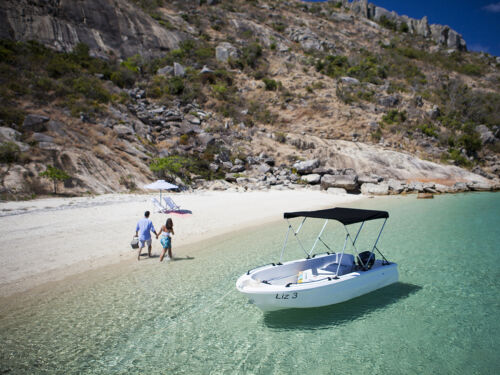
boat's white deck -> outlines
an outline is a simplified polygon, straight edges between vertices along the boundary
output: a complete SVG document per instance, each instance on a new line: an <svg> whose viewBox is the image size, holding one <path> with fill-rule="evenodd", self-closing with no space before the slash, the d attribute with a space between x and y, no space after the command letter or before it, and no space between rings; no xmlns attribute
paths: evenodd
<svg viewBox="0 0 500 375"><path fill-rule="evenodd" d="M341 264L338 269L338 263L334 262L320 268L309 268L290 275L278 275L275 277L269 278L265 281L272 285L285 285L289 283L306 283L313 282L335 277L336 275L339 277L355 272L360 272L355 268L354 264ZM382 261L376 261L371 269L376 269L382 265Z"/></svg>

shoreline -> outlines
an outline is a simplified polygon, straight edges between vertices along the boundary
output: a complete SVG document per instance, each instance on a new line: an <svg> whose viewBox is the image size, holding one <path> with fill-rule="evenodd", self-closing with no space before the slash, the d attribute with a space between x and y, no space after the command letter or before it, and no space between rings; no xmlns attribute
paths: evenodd
<svg viewBox="0 0 500 375"><path fill-rule="evenodd" d="M93 197L57 198L12 202L0 205L1 216L0 221L4 246L0 247L0 297L7 297L30 290L47 283L60 281L66 278L103 267L136 260L137 250L131 249L129 243L137 222L146 210L150 210L153 223L158 231L165 217L173 217L176 233L174 240L174 255L178 250L183 257L184 250L202 242L242 230L246 230L280 220L284 211L317 209L345 204L367 198L363 195L333 194L311 190L273 190L253 192L216 192L172 193L173 200L184 209L193 210L191 215L167 215L154 212L150 199L158 194L112 194ZM162 246L153 238L153 254L159 254Z"/></svg>

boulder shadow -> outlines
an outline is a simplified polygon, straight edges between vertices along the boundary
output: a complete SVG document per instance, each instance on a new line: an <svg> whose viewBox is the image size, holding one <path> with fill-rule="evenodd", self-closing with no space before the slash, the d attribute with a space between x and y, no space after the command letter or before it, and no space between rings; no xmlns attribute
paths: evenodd
<svg viewBox="0 0 500 375"><path fill-rule="evenodd" d="M311 330L326 329L344 324L358 319L372 312L383 308L409 296L419 291L422 287L412 284L398 282L373 292L339 304L315 308L299 309L290 309L264 313L263 321L265 325L269 328L281 330Z"/></svg>

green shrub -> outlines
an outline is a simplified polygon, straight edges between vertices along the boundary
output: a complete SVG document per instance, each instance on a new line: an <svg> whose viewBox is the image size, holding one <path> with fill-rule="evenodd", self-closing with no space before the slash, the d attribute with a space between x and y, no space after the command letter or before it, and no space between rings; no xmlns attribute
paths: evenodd
<svg viewBox="0 0 500 375"><path fill-rule="evenodd" d="M411 59L417 59L422 57L424 52L420 50L410 47L399 47L394 50L401 55Z"/></svg>
<svg viewBox="0 0 500 375"><path fill-rule="evenodd" d="M21 126L24 120L25 114L23 110L17 108L13 105L8 105L6 106L0 106L0 120L2 120L4 126L9 126L16 123L17 126Z"/></svg>
<svg viewBox="0 0 500 375"><path fill-rule="evenodd" d="M212 179L219 176L212 172L209 167L209 162L199 155L188 155L184 156L178 155L174 155L163 158L154 158L150 164L150 170L155 173L156 176L160 178L168 178L172 175L178 176L185 181L190 181L190 177L189 174L196 174L201 176L206 179Z"/></svg>
<svg viewBox="0 0 500 375"><path fill-rule="evenodd" d="M136 73L140 73L142 65L144 64L142 60L142 56L138 54L134 54L136 55L130 57L119 64L132 72Z"/></svg>
<svg viewBox="0 0 500 375"><path fill-rule="evenodd" d="M21 152L19 147L16 143L12 142L8 142L4 143L0 143L0 163L8 163L6 164L17 162L20 158Z"/></svg>
<svg viewBox="0 0 500 375"><path fill-rule="evenodd" d="M280 132L276 132L275 134L275 138L277 142L282 143L286 143L286 133Z"/></svg>
<svg viewBox="0 0 500 375"><path fill-rule="evenodd" d="M284 23L280 21L278 22L274 22L272 25L272 26L274 30L281 33L281 32L285 31L286 27L286 23L285 25Z"/></svg>
<svg viewBox="0 0 500 375"><path fill-rule="evenodd" d="M399 112L398 110L390 110L389 112L382 117L382 121L387 124L399 124L405 122L407 118L406 113L406 111Z"/></svg>
<svg viewBox="0 0 500 375"><path fill-rule="evenodd" d="M468 167L472 164L470 162L466 157L461 154L459 150L455 149L450 149L449 152L449 158L453 160L459 165L464 167Z"/></svg>
<svg viewBox="0 0 500 375"><path fill-rule="evenodd" d="M248 66L252 68L254 68L257 66L259 59L262 55L263 50L260 44L256 42L254 42L246 46L242 49L242 56L240 60L243 64L243 66Z"/></svg>
<svg viewBox="0 0 500 375"><path fill-rule="evenodd" d="M468 122L463 126L462 131L463 129L463 134L459 137L458 142L466 151L467 155L471 156L481 149L482 143L479 134L475 130L474 123Z"/></svg>
<svg viewBox="0 0 500 375"><path fill-rule="evenodd" d="M50 165L48 165L46 171L45 171L39 174L39 176L48 178L49 179L53 181L54 190L54 194L57 194L57 184L59 181L63 181L67 180L71 178L67 173L62 170Z"/></svg>
<svg viewBox="0 0 500 375"><path fill-rule="evenodd" d="M395 31L397 30L397 24L393 21L392 21L385 16L383 16L385 15L381 16L379 20L379 24L388 29Z"/></svg>
<svg viewBox="0 0 500 375"><path fill-rule="evenodd" d="M134 177L130 174L125 176L120 176L119 181L119 183L129 190L133 191L137 189L137 185L133 178Z"/></svg>
<svg viewBox="0 0 500 375"><path fill-rule="evenodd" d="M273 91L277 90L278 86L279 86L277 81L265 77L261 80L264 82L265 86L265 90L272 91Z"/></svg>
<svg viewBox="0 0 500 375"><path fill-rule="evenodd" d="M189 141L189 135L187 134L182 134L179 139L179 143L182 145L187 145Z"/></svg>
<svg viewBox="0 0 500 375"><path fill-rule="evenodd" d="M424 134L431 137L438 138L438 129L432 124L421 124L423 125L419 125L418 127L422 132Z"/></svg>
<svg viewBox="0 0 500 375"><path fill-rule="evenodd" d="M473 64L463 64L465 65L461 65L457 70L461 73L473 76L478 76L482 75L482 70L480 66Z"/></svg>
<svg viewBox="0 0 500 375"><path fill-rule="evenodd" d="M272 113L264 104L256 101L251 101L249 105L248 111L248 115L254 120L259 123L270 124L274 123L277 116Z"/></svg>
<svg viewBox="0 0 500 375"><path fill-rule="evenodd" d="M63 55L54 55L50 60L46 68L48 75L53 78L58 78L66 75L72 73L76 72L80 69L74 62L70 61Z"/></svg>
<svg viewBox="0 0 500 375"><path fill-rule="evenodd" d="M376 142L380 141L380 140L382 136L382 132L380 128L377 128L377 130L371 133L371 136L372 140L376 141Z"/></svg>
<svg viewBox="0 0 500 375"><path fill-rule="evenodd" d="M129 87L133 86L136 80L137 74L134 72L126 68L120 67L116 70L117 71L112 72L110 76L111 81L121 88Z"/></svg>
<svg viewBox="0 0 500 375"><path fill-rule="evenodd" d="M216 97L217 98L220 100L226 100L228 97L228 90L229 92L227 85L223 83L219 83L221 84L215 84L211 86L212 90Z"/></svg>
<svg viewBox="0 0 500 375"><path fill-rule="evenodd" d="M327 55L324 60L316 60L315 67L317 71L327 75L332 78L336 78L346 74L346 70L349 66L347 57L345 56L331 55Z"/></svg>
<svg viewBox="0 0 500 375"><path fill-rule="evenodd" d="M101 83L97 78L93 77L87 77L83 76L77 78L72 81L72 88L77 92L85 96L86 99L92 99L96 100L101 103L106 103L110 101L111 97L110 93L103 87Z"/></svg>
<svg viewBox="0 0 500 375"><path fill-rule="evenodd" d="M182 93L183 93L185 87L184 84L184 80L180 77L171 77L168 81L167 85L168 89L168 93L172 94L173 95L178 95Z"/></svg>
<svg viewBox="0 0 500 375"><path fill-rule="evenodd" d="M360 58L358 63L354 64L350 64L346 56L330 55L316 61L315 66L316 70L333 78L347 75L348 76L354 77L364 82L368 82L376 84L380 83L380 79L386 78L387 74L385 66L380 63L379 62L376 57L369 55Z"/></svg>
<svg viewBox="0 0 500 375"><path fill-rule="evenodd" d="M408 23L402 22L399 26L398 31L405 33L408 33L409 32L409 28L407 24Z"/></svg>

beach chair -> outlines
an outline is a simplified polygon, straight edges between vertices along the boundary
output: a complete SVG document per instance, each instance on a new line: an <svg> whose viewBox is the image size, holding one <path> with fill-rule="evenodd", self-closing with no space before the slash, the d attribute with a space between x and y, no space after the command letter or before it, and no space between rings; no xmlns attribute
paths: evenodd
<svg viewBox="0 0 500 375"><path fill-rule="evenodd" d="M179 211L181 208L174 202L172 198L167 196L168 197L164 197L164 201L168 210L175 211Z"/></svg>
<svg viewBox="0 0 500 375"><path fill-rule="evenodd" d="M152 200L151 200L156 210L156 212L159 212L164 213L167 209L163 206L161 205L160 200L159 202L157 198L152 198Z"/></svg>

